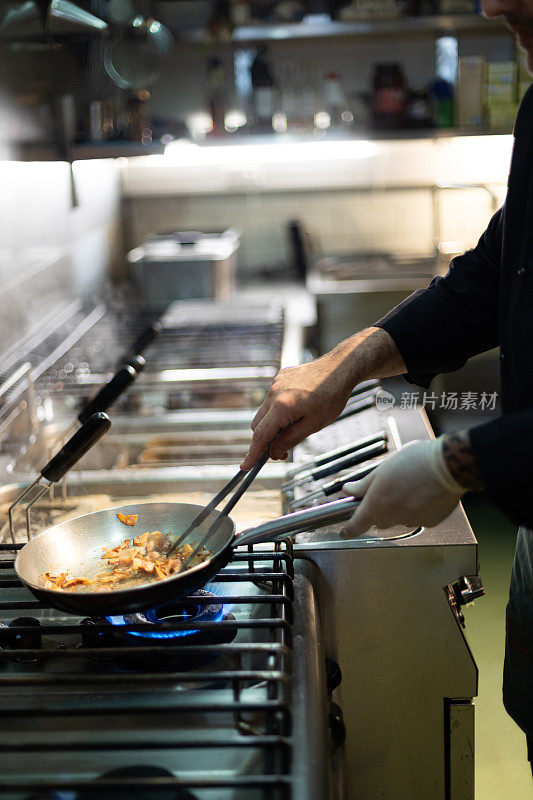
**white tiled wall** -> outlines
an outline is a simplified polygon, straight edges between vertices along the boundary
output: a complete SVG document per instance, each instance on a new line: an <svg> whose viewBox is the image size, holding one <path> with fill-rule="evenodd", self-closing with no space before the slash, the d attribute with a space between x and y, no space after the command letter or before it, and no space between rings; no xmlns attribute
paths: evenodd
<svg viewBox="0 0 533 800"><path fill-rule="evenodd" d="M325 151L322 158L319 143L307 162L298 151L292 161L290 151L271 152L244 145L238 153L227 148L194 148L176 152L170 157L155 157L144 161L131 159L121 170L128 225L128 247L138 245L148 233L169 230L238 226L243 232L240 263L242 273L289 263L287 223L297 218L310 230L320 250L327 253L385 250L403 254L431 255L436 235L431 186L441 183L486 184L501 204L504 196L513 137L496 136L492 137L465 137L445 140L371 143L372 155L364 158ZM438 190L439 241L455 242L458 249L473 246L492 215L491 196L483 187L457 190L445 189Z"/></svg>

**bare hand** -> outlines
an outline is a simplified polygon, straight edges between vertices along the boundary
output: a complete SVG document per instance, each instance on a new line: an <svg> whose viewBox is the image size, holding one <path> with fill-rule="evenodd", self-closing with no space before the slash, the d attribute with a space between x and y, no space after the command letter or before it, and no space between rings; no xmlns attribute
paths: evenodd
<svg viewBox="0 0 533 800"><path fill-rule="evenodd" d="M249 451L240 468L246 471L253 466L271 441L270 458L283 460L287 457L288 451L308 436L334 421L344 408L353 387L340 365L332 360L331 353L308 364L281 370L276 377L265 400L259 409L251 425L254 435Z"/></svg>
<svg viewBox="0 0 533 800"><path fill-rule="evenodd" d="M352 389L361 381L367 378L396 375L406 371L404 362L392 338L382 328L370 327L342 342L330 352L311 363L281 370L276 377L266 398L252 422L253 437L250 449L241 466L242 470L250 470L271 441L270 456L275 459L286 459L289 450L308 436L334 421L344 408Z"/></svg>

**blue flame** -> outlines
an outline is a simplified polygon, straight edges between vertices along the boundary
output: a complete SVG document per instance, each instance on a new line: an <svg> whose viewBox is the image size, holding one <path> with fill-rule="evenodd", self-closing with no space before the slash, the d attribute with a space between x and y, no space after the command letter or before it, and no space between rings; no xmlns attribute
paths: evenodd
<svg viewBox="0 0 533 800"><path fill-rule="evenodd" d="M165 632L147 631L125 631L128 635L151 639L172 639L180 637L184 637L201 632L197 630L186 630ZM155 625L164 623L167 620L161 619L157 616L157 608L138 615L140 617L139 622L151 622ZM131 620L127 620L123 615L120 616L109 616L105 618L113 625L121 626L122 625L131 624ZM219 613L213 617L201 621L210 621L217 622L221 620L226 613L226 609L222 605ZM192 621L184 613L184 622ZM202 617L202 610L198 616ZM172 616L178 616L177 612Z"/></svg>
<svg viewBox="0 0 533 800"><path fill-rule="evenodd" d="M211 592L223 602L225 597L235 595L242 591L241 584L232 582L218 583L214 582L206 584L205 589ZM223 611L223 615L231 613L235 606L235 603L224 603Z"/></svg>

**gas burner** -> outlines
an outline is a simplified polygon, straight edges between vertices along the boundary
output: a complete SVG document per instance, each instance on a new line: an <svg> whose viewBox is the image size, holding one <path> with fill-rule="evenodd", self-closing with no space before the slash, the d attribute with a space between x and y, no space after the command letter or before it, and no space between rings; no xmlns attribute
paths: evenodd
<svg viewBox="0 0 533 800"><path fill-rule="evenodd" d="M17 663L28 664L41 662L51 651L63 649L65 645L59 640L41 635L42 622L36 618L28 617L21 617L13 620L8 624L0 623L0 649L8 649L13 651L30 649L42 651L43 654L31 657L21 655L16 658Z"/></svg>
<svg viewBox="0 0 533 800"><path fill-rule="evenodd" d="M99 795L99 800L197 800L196 796L187 790L176 785L176 789L147 789L141 792L138 788L125 788L109 790L104 790ZM175 778L171 772L163 768L151 766L139 765L135 766L116 769L102 775L100 779L165 778ZM89 794L86 799L89 800Z"/></svg>
<svg viewBox="0 0 533 800"><path fill-rule="evenodd" d="M201 590L182 600L174 600L142 613L110 616L103 618L88 618L81 621L83 645L90 648L121 646L125 645L131 648L153 646L162 649L169 645L221 645L230 643L236 636L236 628L221 626L214 629L187 629L172 631L158 630L158 626L165 622L175 624L182 622L213 622L235 620L234 616L224 609L219 597L205 590ZM211 659L213 655L191 656L186 657L170 653L162 659L158 656L158 665L167 668L193 669ZM121 660L132 664L148 661L153 669L153 655L145 656L133 650L126 655L121 654ZM128 625L153 624L153 630L135 631L129 630ZM214 602L207 604L195 602L195 598L212 598ZM91 630L94 625L104 625L109 623L109 628L103 631ZM97 652L93 657L99 661ZM106 656L106 661L113 657Z"/></svg>
<svg viewBox="0 0 533 800"><path fill-rule="evenodd" d="M52 790L33 794L26 800L92 800L96 797L100 800L197 800L197 797L187 790L177 786L171 789L165 788L152 790L140 787L125 787L118 789L104 789L96 794L92 791L78 791ZM139 765L139 766L126 767L113 770L102 775L98 780L107 780L162 778L172 778L176 777L169 771L159 767Z"/></svg>
<svg viewBox="0 0 533 800"><path fill-rule="evenodd" d="M28 617L21 617L11 621L8 626L2 623L0 627L0 646L13 650L40 649L42 645L41 630L41 623L36 618ZM40 659L34 657L30 658L22 656L16 659L21 663L34 663Z"/></svg>

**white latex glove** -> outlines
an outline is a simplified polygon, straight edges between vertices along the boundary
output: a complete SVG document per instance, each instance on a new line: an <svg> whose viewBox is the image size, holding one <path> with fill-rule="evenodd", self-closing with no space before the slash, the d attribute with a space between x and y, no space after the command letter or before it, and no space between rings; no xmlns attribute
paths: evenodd
<svg viewBox="0 0 533 800"><path fill-rule="evenodd" d="M360 536L373 525L382 530L397 525L420 526L434 526L443 520L452 512L467 489L457 483L448 470L442 454L442 436L435 440L412 442L386 459L371 473L359 481L346 483L343 488L343 493L363 501L340 534L346 537Z"/></svg>

